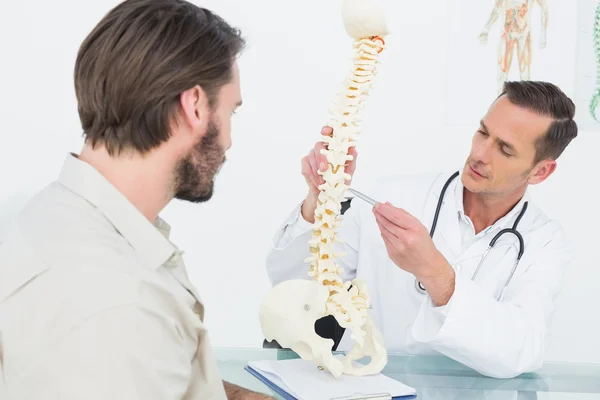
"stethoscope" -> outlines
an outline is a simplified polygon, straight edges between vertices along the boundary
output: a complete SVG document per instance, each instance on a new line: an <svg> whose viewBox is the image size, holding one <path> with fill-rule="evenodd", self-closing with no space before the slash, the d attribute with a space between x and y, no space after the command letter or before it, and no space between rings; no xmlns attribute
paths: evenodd
<svg viewBox="0 0 600 400"><path fill-rule="evenodd" d="M509 233L515 235L519 242L519 250L510 274L504 285L505 288L508 285L512 278L524 251L524 241L521 234L517 230L517 226L524 214L528 206L528 202L526 201L512 227L503 229L494 236L488 247L483 254L481 259L470 280L474 280L489 252L494 246L499 238L503 235ZM433 238L444 197L446 191L451 182L460 174L457 170L445 183L438 200L433 222L430 231L430 237ZM418 292L424 295L426 291L423 285L415 278L415 287Z"/></svg>

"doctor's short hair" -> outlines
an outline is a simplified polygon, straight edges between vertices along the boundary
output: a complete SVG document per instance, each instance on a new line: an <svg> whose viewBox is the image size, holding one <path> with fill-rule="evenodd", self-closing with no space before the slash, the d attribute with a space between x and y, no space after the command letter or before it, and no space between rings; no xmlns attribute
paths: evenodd
<svg viewBox="0 0 600 400"><path fill-rule="evenodd" d="M536 156L534 160L534 164L547 159L556 160L568 145L578 134L578 126L574 120L575 110L574 102L558 87L552 83L539 81L510 81L505 83L503 90L498 97L506 95L511 103L517 106L525 108L541 115L551 117L553 121L546 133L539 138L536 144Z"/></svg>
<svg viewBox="0 0 600 400"><path fill-rule="evenodd" d="M184 0L125 0L109 11L82 42L77 55L74 73L74 79L78 110L85 140L94 147L99 143L103 144L111 156L126 149L144 154L169 139L171 127L180 108L179 99L181 93L197 85L206 92L210 108L216 107L219 89L232 80L234 60L246 45L239 30L234 28L214 13Z"/></svg>

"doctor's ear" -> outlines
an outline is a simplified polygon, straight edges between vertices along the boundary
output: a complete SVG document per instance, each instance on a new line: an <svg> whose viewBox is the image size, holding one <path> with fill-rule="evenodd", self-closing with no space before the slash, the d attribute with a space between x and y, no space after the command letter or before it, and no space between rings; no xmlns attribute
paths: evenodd
<svg viewBox="0 0 600 400"><path fill-rule="evenodd" d="M537 184L542 182L548 178L556 169L557 163L555 160L543 160L537 164L532 172L533 172L529 179L529 184Z"/></svg>
<svg viewBox="0 0 600 400"><path fill-rule="evenodd" d="M194 131L197 131L199 126L203 130L209 119L209 108L208 99L205 92L200 86L197 85L181 93L179 99L180 102L182 122Z"/></svg>

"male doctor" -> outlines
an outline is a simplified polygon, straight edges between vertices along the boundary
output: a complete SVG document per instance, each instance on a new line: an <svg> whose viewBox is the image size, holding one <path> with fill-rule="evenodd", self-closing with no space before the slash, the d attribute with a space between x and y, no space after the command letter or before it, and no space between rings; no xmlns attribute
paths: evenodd
<svg viewBox="0 0 600 400"><path fill-rule="evenodd" d="M558 222L550 218L533 204L527 193L528 186L543 182L555 171L558 158L571 140L577 136L574 103L555 85L544 82L523 81L506 83L502 92L486 113L473 137L471 151L461 171L450 171L430 176L396 176L381 178L367 194L381 202L374 206L355 198L342 218L339 237L342 241L337 249L347 254L336 261L344 271L344 281L359 278L367 283L371 297L373 321L384 336L388 351L397 352L443 354L488 376L506 378L539 368L543 362L551 316L565 270L572 258L572 251ZM287 279L308 279L306 258L320 182L324 182L318 172L325 169L326 159L319 153L324 144L318 143L302 161L302 172L309 187L307 198L294 210L274 237L273 246L267 258L267 270L273 286ZM508 233L501 235L477 271L478 264L496 234L515 225L523 240L523 255L511 276L520 247L518 236ZM350 335L347 330L337 350L347 350L351 347ZM356 151L351 149L354 159L346 166L351 175L355 172ZM438 201L443 197L434 231L431 232ZM322 133L331 135L331 129L326 127Z"/></svg>

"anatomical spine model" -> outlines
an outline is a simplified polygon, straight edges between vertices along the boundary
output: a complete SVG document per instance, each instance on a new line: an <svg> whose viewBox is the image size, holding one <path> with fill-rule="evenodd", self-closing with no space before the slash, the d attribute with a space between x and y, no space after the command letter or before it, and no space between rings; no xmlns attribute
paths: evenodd
<svg viewBox="0 0 600 400"><path fill-rule="evenodd" d="M370 301L366 285L358 279L343 283L341 276L342 272L334 260L345 255L334 251L334 244L341 241L335 235L340 222L341 202L345 199L347 174L344 169L345 163L353 158L347 154L360 132L360 115L366 98L370 93L380 53L384 50L384 38L389 34L382 11L369 0L342 0L342 16L346 32L354 41L354 54L352 71L339 92L330 111L329 126L333 127L333 136L325 138L326 148L323 152L328 162L328 169L321 173L325 182L320 188L312 234L309 244L310 254L305 263L310 264L308 274L312 279L289 280L276 285L266 296L260 309L260 319L263 332L268 341L275 340L285 348L291 348L304 359L311 360L337 378L343 374L354 375L366 375L379 373L387 363L387 355L382 336L372 322L369 309ZM342 328L350 328L355 345L343 359L334 357L331 351L334 341L318 336L313 328L316 320L332 314ZM353 362L364 357L372 358L368 364L356 367Z"/></svg>
<svg viewBox="0 0 600 400"><path fill-rule="evenodd" d="M515 48L517 53L517 58L521 80L530 80L530 70L532 58L531 40L531 11L535 2L541 6L542 25L539 43L541 49L546 48L546 35L548 15L548 10L546 0L494 0L495 4L487 22L479 38L483 45L487 43L489 30L498 18L500 13L504 11L504 26L498 48L497 63L497 87L498 93L502 90L504 83L508 78Z"/></svg>

